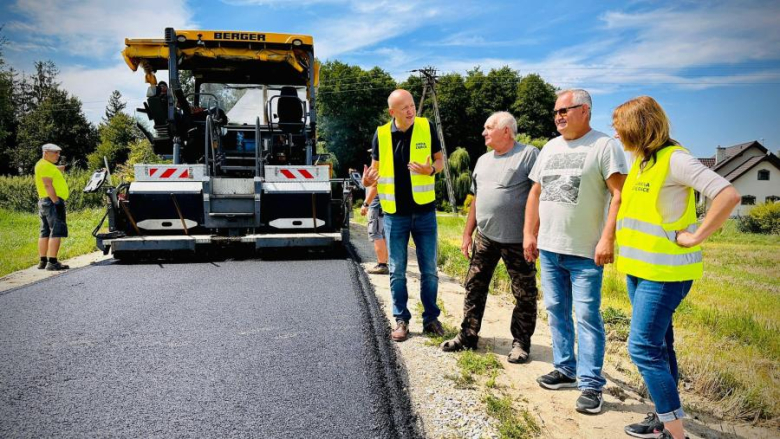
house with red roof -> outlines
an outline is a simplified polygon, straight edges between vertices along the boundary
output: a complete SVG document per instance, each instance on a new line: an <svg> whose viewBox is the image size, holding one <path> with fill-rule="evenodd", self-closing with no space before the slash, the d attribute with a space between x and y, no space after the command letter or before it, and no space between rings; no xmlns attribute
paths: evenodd
<svg viewBox="0 0 780 439"><path fill-rule="evenodd" d="M771 152L758 141L752 141L727 147L717 147L715 156L708 158L698 158L702 163L728 180L735 187L742 197L741 203L735 209L731 216L746 215L754 205L766 202L780 202L780 158ZM712 200L701 197L697 193L698 201L709 209Z"/></svg>

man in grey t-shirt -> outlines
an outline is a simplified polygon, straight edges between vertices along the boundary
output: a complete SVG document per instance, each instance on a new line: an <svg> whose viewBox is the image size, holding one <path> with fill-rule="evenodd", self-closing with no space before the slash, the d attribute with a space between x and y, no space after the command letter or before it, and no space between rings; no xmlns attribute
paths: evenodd
<svg viewBox="0 0 780 439"><path fill-rule="evenodd" d="M527 361L536 321L538 292L535 277L535 265L523 259L523 223L526 200L532 184L528 177L539 151L534 147L514 142L517 128L515 117L505 111L491 115L486 121L483 133L487 145L493 149L479 158L473 174L473 191L475 196L468 214L461 250L464 256L471 259L465 286L464 315L460 333L454 338L441 344L443 351L453 351L476 347L491 279L499 259L503 259L510 277L512 290L516 303L512 316L510 328L513 339L513 346L508 357L509 362L518 363ZM471 241L476 228L476 238Z"/></svg>
<svg viewBox="0 0 780 439"><path fill-rule="evenodd" d="M605 344L605 332L600 312L603 265L613 262L616 218L620 203L620 194L628 167L622 150L614 140L590 128L591 98L585 90L567 90L560 93L555 106L555 123L561 135L544 145L530 176L534 183L527 201L524 235L524 256L530 263L540 256L541 279L543 294L553 340L553 361L555 370L536 379L543 388L554 389L577 386L582 392L576 403L577 411L591 414L600 413L602 405L602 389L606 382L602 375ZM574 354L574 330L572 322L572 308L576 314L578 353Z"/></svg>

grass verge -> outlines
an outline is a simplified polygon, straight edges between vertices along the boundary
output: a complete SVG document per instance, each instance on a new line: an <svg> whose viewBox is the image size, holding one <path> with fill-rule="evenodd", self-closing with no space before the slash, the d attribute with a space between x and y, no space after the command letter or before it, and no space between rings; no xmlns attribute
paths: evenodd
<svg viewBox="0 0 780 439"><path fill-rule="evenodd" d="M38 262L37 242L39 235L39 218L37 214L19 212L0 208L0 276L4 276L15 271L31 267ZM65 259L97 250L95 246L95 240L91 233L104 213L104 209L93 208L68 213L69 238L63 239L59 255L59 259Z"/></svg>

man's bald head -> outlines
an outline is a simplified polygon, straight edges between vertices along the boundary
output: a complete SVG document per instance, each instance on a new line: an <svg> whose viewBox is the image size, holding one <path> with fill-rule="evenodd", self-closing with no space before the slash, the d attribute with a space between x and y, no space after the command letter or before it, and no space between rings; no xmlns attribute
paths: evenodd
<svg viewBox="0 0 780 439"><path fill-rule="evenodd" d="M416 110L413 97L408 91L401 89L397 89L389 95L388 100L389 114L394 118L395 122L396 128L403 132L404 132L414 123L414 119L416 115Z"/></svg>
<svg viewBox="0 0 780 439"><path fill-rule="evenodd" d="M402 101L410 99L413 101L413 97L412 97L411 93L406 90L402 89L396 89L389 95L388 100L388 108L392 108L394 102Z"/></svg>

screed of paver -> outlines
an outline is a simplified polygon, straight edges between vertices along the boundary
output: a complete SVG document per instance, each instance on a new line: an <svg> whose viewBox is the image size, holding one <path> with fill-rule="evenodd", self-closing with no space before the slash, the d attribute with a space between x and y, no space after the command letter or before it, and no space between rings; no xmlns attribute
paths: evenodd
<svg viewBox="0 0 780 439"><path fill-rule="evenodd" d="M492 352L498 356L504 368L497 381L513 397L527 402L526 407L535 417L542 430L542 438L612 438L629 437L622 431L625 425L641 421L653 408L648 401L618 382L627 382L627 377L611 365L605 363L604 372L607 383L602 414L586 416L575 411L575 403L580 394L577 389L551 391L541 388L536 381L537 377L552 371L552 339L547 321L540 316L532 342L530 361L524 364L512 364L505 360L512 343L509 324L514 303L510 297L489 295L480 334L479 353ZM413 315L410 325L411 337L408 341L397 344L400 359L407 365L412 402L430 437L472 437L473 425L449 419L448 411L429 407L436 400L430 397L436 392L436 385L430 383L430 370L448 370L453 374L459 372L455 363L456 354L445 354L437 347L418 341L423 339L421 321L415 310L415 304L419 302L419 272L414 252L410 248L408 274L409 307ZM697 419L686 419L687 434L692 438L753 438L770 439L780 437L776 431L748 425L722 422L703 415L696 415ZM455 327L460 327L465 291L457 280L439 272L439 299L448 313L439 319ZM388 276L369 275L373 286L384 307L389 321L394 323ZM483 392L455 392L447 396L450 406L462 407L475 403L484 407L482 400ZM495 420L487 420L491 428L482 431L488 436L495 435ZM449 382L442 374L438 379ZM470 400L456 401L459 396ZM625 398L622 402L613 393ZM445 366L434 366L437 361ZM544 309L540 300L539 309ZM370 261L365 267L373 265Z"/></svg>

